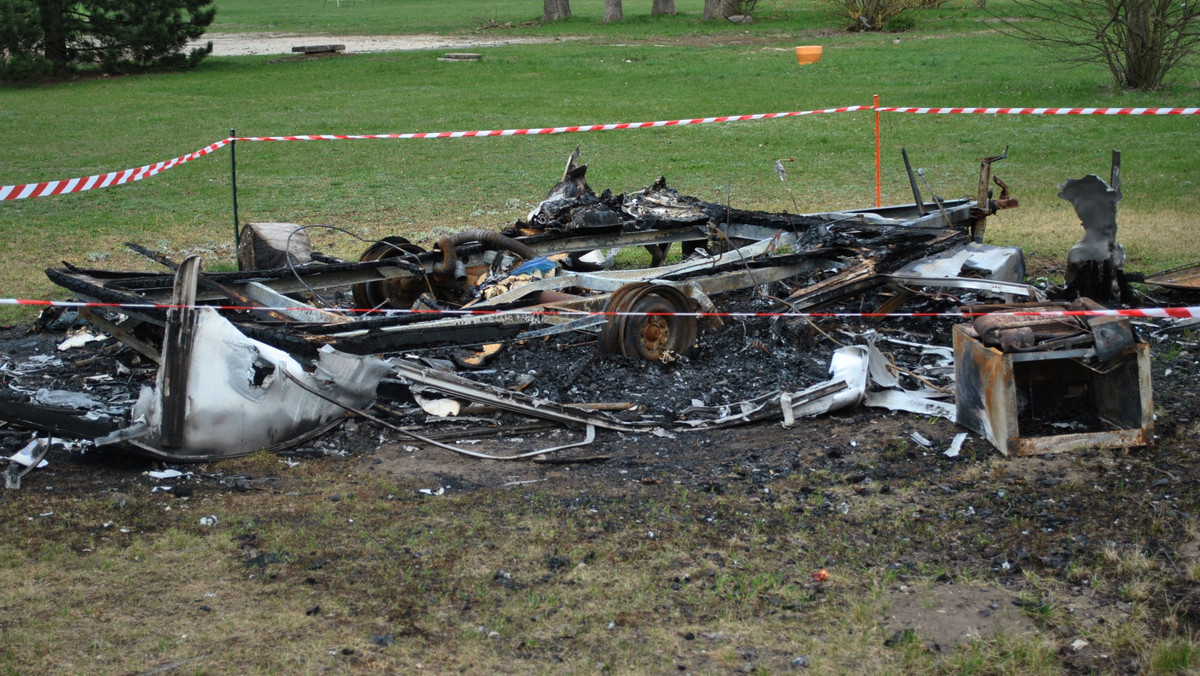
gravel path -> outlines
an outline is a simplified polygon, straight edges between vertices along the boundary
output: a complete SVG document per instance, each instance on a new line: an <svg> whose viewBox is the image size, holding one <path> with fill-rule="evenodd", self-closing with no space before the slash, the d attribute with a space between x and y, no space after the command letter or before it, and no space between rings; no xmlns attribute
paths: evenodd
<svg viewBox="0 0 1200 676"><path fill-rule="evenodd" d="M292 47L331 44L345 45L345 53L355 53L436 49L460 49L492 46L548 42L552 39L533 38L495 37L485 35L461 36L427 35L422 34L385 36L345 35L325 35L260 32L227 34L219 33L208 33L187 47L201 46L210 40L213 44L213 56L227 56L291 54Z"/></svg>

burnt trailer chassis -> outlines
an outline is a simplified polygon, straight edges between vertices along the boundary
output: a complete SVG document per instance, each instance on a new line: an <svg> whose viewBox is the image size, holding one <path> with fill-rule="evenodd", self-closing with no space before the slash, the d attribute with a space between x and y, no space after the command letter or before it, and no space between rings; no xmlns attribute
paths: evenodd
<svg viewBox="0 0 1200 676"><path fill-rule="evenodd" d="M654 360L685 352L697 338L698 311L719 316L711 296L783 281L788 294L778 300L778 310L811 310L889 284L904 288L928 286L976 290L1002 297L1039 299L1040 291L1022 283L1024 270L1019 250L1005 251L979 244L989 215L1018 205L999 179L1002 195L994 201L987 191L990 163L984 160L979 199L919 201L906 205L798 215L740 210L679 195L661 180L629 196L594 195L582 180L582 168L569 173L528 218L501 232L470 230L444 239L430 252L395 236L377 242L356 263L313 254L308 264L226 273L203 273L194 257L180 263L136 245L130 247L176 272L170 273L118 272L71 266L46 270L50 279L87 301L120 306L121 318L110 320L93 307L80 310L88 320L160 365L159 384L134 407L144 413L106 442L126 442L157 458L189 461L237 455L251 447L282 447L319 434L341 416L297 391L327 387L341 398L369 399L382 369L374 357L415 347L485 343L578 330L599 331L601 351ZM213 449L193 427L227 419L231 413L186 371L183 362L209 359L209 339L192 339L192 333L204 332L234 346L225 369L253 374L246 397L274 396L268 437L245 439L254 424L235 424L226 431L229 439ZM644 246L652 253L652 267L618 270L592 268L582 253ZM822 409L836 382L790 396L793 412ZM739 424L771 414L766 403L760 413L686 423L703 426ZM342 303L352 295L354 308L322 308L305 304L333 290ZM603 416L582 421L573 409L564 418L587 427L626 427ZM521 269L548 256L554 258L550 275L520 276ZM510 402L539 418L553 408L551 401ZM509 398L469 385L467 398L507 404ZM283 410L299 409L296 400L314 409L274 431ZM683 261L663 266L667 247L683 242ZM391 370L412 383L428 380L434 374L413 375L393 360ZM916 400L917 409L944 412L945 405ZM443 375L421 386L445 390ZM202 399L212 411L198 413L194 404ZM149 418L149 432L136 422ZM721 320L705 317L706 327Z"/></svg>
<svg viewBox="0 0 1200 676"><path fill-rule="evenodd" d="M556 286L576 293L555 294L552 302L539 302L539 295L527 293L515 298L472 303L468 308L488 313L465 316L413 311L390 305L335 313L307 307L295 298L335 289L391 288L405 284L436 288L445 251L395 251L396 255L351 263L314 254L312 263L264 270L201 274L195 303L236 309L221 311L248 336L286 350L311 355L324 344L352 354L377 354L416 346L501 340L555 321L553 314L505 313L514 310L549 309L566 312L603 308L610 294L625 283L655 280L670 284L693 284L706 296L805 275L815 280L787 299L793 309L812 308L891 281L888 276L908 262L964 245L982 235L984 221L997 207L967 199L803 215L742 211L685 198L690 209L675 220L661 213L623 226L580 230L549 230L511 238L542 256L573 255L601 249L666 246L679 242L718 243L730 251L674 265L628 271L575 272L565 265ZM174 278L172 273L123 272L67 266L45 270L50 280L86 301L116 305L137 324L164 327ZM470 242L456 246L453 254L467 270L487 270L497 253L485 243Z"/></svg>

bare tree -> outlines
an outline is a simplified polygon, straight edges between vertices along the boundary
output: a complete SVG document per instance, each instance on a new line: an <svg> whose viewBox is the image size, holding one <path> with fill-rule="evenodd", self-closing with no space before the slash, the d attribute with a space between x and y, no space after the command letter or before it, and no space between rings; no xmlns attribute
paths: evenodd
<svg viewBox="0 0 1200 676"><path fill-rule="evenodd" d="M728 18L739 14L739 3L735 0L705 0L702 18L705 21L715 18L728 19Z"/></svg>
<svg viewBox="0 0 1200 676"><path fill-rule="evenodd" d="M653 3L651 13L652 16L665 14L666 15L675 15L676 13L675 0L653 0Z"/></svg>
<svg viewBox="0 0 1200 676"><path fill-rule="evenodd" d="M544 9L542 19L543 22L549 22L567 18L571 16L569 0L544 0Z"/></svg>
<svg viewBox="0 0 1200 676"><path fill-rule="evenodd" d="M618 22L623 20L623 13L622 0L604 0L604 6L603 23Z"/></svg>
<svg viewBox="0 0 1200 676"><path fill-rule="evenodd" d="M1017 18L1034 21L1007 21L1005 31L1039 46L1052 50L1061 61L1074 64L1093 64L1099 59L1106 64L1116 84L1127 89L1150 90L1160 88L1167 73L1194 57L1200 42L1200 3L1186 0L1015 0L1023 15Z"/></svg>

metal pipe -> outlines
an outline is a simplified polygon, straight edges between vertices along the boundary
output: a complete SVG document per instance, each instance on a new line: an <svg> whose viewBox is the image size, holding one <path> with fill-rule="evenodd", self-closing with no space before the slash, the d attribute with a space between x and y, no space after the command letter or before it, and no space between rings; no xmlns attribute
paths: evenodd
<svg viewBox="0 0 1200 676"><path fill-rule="evenodd" d="M443 276L452 276L458 281L465 281L465 272L456 271L457 263L455 247L467 242L476 241L489 247L507 250L527 260L537 258L538 254L528 246L498 232L478 229L464 231L440 240L437 246L442 250L443 260L433 265L433 273Z"/></svg>

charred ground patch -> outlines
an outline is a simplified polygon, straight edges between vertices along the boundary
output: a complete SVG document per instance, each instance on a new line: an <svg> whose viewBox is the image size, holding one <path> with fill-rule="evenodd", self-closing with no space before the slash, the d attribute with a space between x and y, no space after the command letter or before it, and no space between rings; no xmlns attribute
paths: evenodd
<svg viewBox="0 0 1200 676"><path fill-rule="evenodd" d="M484 462L425 447L360 419L293 452L179 467L182 477L153 479L154 463L100 452L52 452L50 466L30 474L3 502L6 663L15 670L79 670L122 673L177 663L291 670L432 668L465 672L609 668L621 671L778 671L803 663L823 671L851 661L890 670L1012 672L1163 672L1193 667L1200 573L1194 395L1194 336L1175 334L1152 340L1158 444L1148 449L1090 450L1008 459L973 437L957 459L941 454L958 429L939 420L869 408L820 417L787 431L771 423L697 433L602 433L593 447L572 452L607 459L573 464ZM824 376L812 352L829 340L809 327L730 322L684 361L663 365L596 355L593 346L533 342L508 350L487 368L538 372L531 387L615 400L639 397L666 410L698 396L731 400L781 383L777 360L788 361L790 386ZM130 371L126 387L152 371L126 351L98 345L89 361L37 374L50 389L117 372L117 361ZM10 364L58 342L61 334L10 328L5 343ZM469 447L503 452L518 445L553 444L568 431L536 430L481 439ZM875 329L931 335L944 330L934 321ZM34 648L49 638L71 648L49 656ZM28 437L6 429L3 443L13 449ZM61 621L64 605L81 610L71 623ZM734 379L724 372L734 365L748 376Z"/></svg>

